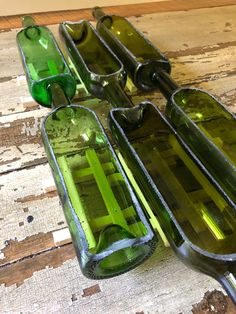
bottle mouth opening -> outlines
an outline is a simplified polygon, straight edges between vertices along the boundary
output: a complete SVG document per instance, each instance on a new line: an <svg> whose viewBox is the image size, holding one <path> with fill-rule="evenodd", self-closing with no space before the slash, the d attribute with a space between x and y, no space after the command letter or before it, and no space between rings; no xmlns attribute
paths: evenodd
<svg viewBox="0 0 236 314"><path fill-rule="evenodd" d="M102 260L102 261L98 263L95 269L95 272L97 276L109 277L117 275L125 272L133 268L142 263L147 257L150 253L150 247L147 245L140 245L142 246L137 246L124 248L113 253Z"/></svg>

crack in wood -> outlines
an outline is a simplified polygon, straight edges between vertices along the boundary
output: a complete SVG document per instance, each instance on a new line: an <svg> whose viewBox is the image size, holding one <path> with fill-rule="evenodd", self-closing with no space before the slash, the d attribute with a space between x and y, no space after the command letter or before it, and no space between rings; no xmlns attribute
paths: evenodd
<svg viewBox="0 0 236 314"><path fill-rule="evenodd" d="M37 162L35 163L34 161L30 161L26 163L22 166L18 168L13 168L8 170L4 170L0 172L1 177L3 175L7 175L13 172L19 172L23 170L28 170L36 168L37 166L46 165L48 162L46 156L45 158L41 158L40 161L42 162Z"/></svg>
<svg viewBox="0 0 236 314"><path fill-rule="evenodd" d="M11 163L19 160L22 158L18 158L17 157L13 158L9 160L0 161L0 165L10 164Z"/></svg>
<svg viewBox="0 0 236 314"><path fill-rule="evenodd" d="M35 202L33 201L41 200L47 198L52 198L58 195L57 190L53 190L55 191L51 191L43 193L36 195L29 195L25 197L19 198L16 199L15 202L22 203Z"/></svg>

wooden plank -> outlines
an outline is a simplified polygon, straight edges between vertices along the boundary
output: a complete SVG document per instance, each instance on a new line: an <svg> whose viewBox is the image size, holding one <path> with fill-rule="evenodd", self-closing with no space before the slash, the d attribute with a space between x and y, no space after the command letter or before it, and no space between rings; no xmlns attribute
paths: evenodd
<svg viewBox="0 0 236 314"><path fill-rule="evenodd" d="M15 114L2 118L3 122L0 122L1 136L0 142L1 148L1 155L0 164L1 172L3 172L15 169L22 167L30 166L36 162L46 162L45 155L42 143L41 137L40 126L43 118L49 110L44 108L40 110L27 112L20 114Z"/></svg>
<svg viewBox="0 0 236 314"><path fill-rule="evenodd" d="M1 208L0 219L0 249L3 249L7 245L6 241L12 240L16 240L20 241L32 235L39 233L47 233L61 228L66 227L64 215L61 207L59 203L59 199L57 195L53 178L48 164L43 164L32 168L11 172L0 176L0 186L1 190L0 199Z"/></svg>
<svg viewBox="0 0 236 314"><path fill-rule="evenodd" d="M235 0L190 0L192 1L184 0L170 0L170 1L135 4L116 6L110 6L106 7L106 12L109 14L115 14L123 16L129 16L138 15L149 14L157 12L162 12L183 11L204 8L220 7L222 6L235 5ZM31 15L35 18L36 22L42 25L49 24L56 24L66 20L76 21L80 19L92 19L91 9L83 9L79 10L75 10L63 11L52 12L36 13ZM16 15L14 16L6 16L0 17L0 29L5 30L21 27L21 15Z"/></svg>
<svg viewBox="0 0 236 314"><path fill-rule="evenodd" d="M11 6L0 6L0 15L3 16L13 15L26 14L37 12L63 11L74 10L89 8L94 6L94 0L80 0L79 2L76 0L71 0L66 3L62 0L58 0L57 2L49 2L46 0L42 0L39 2L35 1L30 3L28 0L22 0L20 3L16 0L11 0ZM151 2L167 1L165 0L119 0L119 5L135 4L140 3L147 3L150 5ZM97 6L102 6L107 5L107 0L97 0L96 3ZM117 0L110 0L108 5L112 6L117 5Z"/></svg>
<svg viewBox="0 0 236 314"><path fill-rule="evenodd" d="M123 275L107 280L89 280L82 275L76 258L72 259L72 245L67 246L44 253L15 264L11 269L4 267L3 271L0 267L0 280L9 282L10 287L0 286L0 301L1 311L20 312L27 312L50 313L54 311L70 313L137 313L178 313L190 313L192 305L200 301L207 289L221 289L215 280L191 270L181 263L174 255L173 251L160 245L152 257L139 267ZM14 283L18 277L18 286L10 284L9 279ZM20 286L20 280L28 277ZM9 275L4 277L4 273Z"/></svg>
<svg viewBox="0 0 236 314"><path fill-rule="evenodd" d="M0 117L0 143L1 147L0 156L0 173L3 173L33 166L43 163L47 161L41 137L40 125L44 117L49 110L45 108L41 108L40 110L36 110ZM228 106L231 111L236 112L236 108L235 99L236 95L235 84L230 75L216 80L202 82L194 85L195 86L207 90L217 96L224 104ZM151 101L164 111L166 100L158 92L150 94L136 95L132 97L134 103L136 104L147 99ZM106 120L108 113L110 107L104 103L97 100L90 105L97 113L106 130L107 130L107 122ZM177 67L173 69L173 76L177 78L182 77L177 65ZM187 81L181 79L177 81L187 83ZM89 100L84 104L89 105ZM84 101L79 103L83 105ZM188 80L192 80L190 76Z"/></svg>
<svg viewBox="0 0 236 314"><path fill-rule="evenodd" d="M236 47L235 43L236 33L236 29L234 26L234 20L236 13L236 5L220 8L193 10L182 12L159 13L130 18L130 21L139 29L159 48L169 57L172 64L172 73L174 78L181 84L194 84L203 81L212 80L216 80L220 77L231 77L235 75L235 59ZM16 30L6 33L0 34L0 47L1 55L0 64L1 68L0 83L0 89L1 93L0 102L0 113L3 115L32 110L39 108L30 96L24 76L17 49L15 40ZM58 40L58 25L49 26ZM193 26L197 24L199 31L196 33ZM177 33L175 25L179 25ZM218 25L222 25L220 31ZM62 48L63 47L60 41L59 42Z"/></svg>

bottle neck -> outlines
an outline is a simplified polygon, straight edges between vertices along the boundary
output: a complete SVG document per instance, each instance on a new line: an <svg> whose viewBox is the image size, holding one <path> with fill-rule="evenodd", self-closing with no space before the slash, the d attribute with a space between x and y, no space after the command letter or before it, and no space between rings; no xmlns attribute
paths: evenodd
<svg viewBox="0 0 236 314"><path fill-rule="evenodd" d="M61 106L65 106L71 104L71 102L67 95L65 93L61 86L57 83L54 83L49 86L49 91L51 95L51 103L52 109L53 109L57 108Z"/></svg>
<svg viewBox="0 0 236 314"><path fill-rule="evenodd" d="M114 84L109 84L104 87L104 92L106 100L111 104L113 108L117 108L120 107L125 108L129 108L133 107L133 105L132 101L122 88L119 83L112 83Z"/></svg>
<svg viewBox="0 0 236 314"><path fill-rule="evenodd" d="M93 8L92 12L93 18L94 16L95 20L101 20L99 19L106 15L106 13L99 7L97 6Z"/></svg>
<svg viewBox="0 0 236 314"><path fill-rule="evenodd" d="M152 81L154 84L160 91L165 97L168 100L179 87L177 84L170 76L166 71L162 70L159 71L154 73L153 78L152 76Z"/></svg>
<svg viewBox="0 0 236 314"><path fill-rule="evenodd" d="M28 15L24 16L23 15L22 21L22 25L24 28L31 27L36 25L35 21L32 16Z"/></svg>

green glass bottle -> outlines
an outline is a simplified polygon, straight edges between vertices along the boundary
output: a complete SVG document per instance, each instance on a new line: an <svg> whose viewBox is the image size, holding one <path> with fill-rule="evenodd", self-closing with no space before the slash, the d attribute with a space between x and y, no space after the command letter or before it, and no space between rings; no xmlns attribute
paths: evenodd
<svg viewBox="0 0 236 314"><path fill-rule="evenodd" d="M56 109L45 118L42 128L42 135L49 162L51 166L61 199L83 274L89 278L95 278L100 279L115 276L134 268L148 258L152 253L156 244L156 240L141 207L136 198L121 168L114 152L96 115L90 110L81 106L72 105Z"/></svg>
<svg viewBox="0 0 236 314"><path fill-rule="evenodd" d="M93 10L94 16L98 19L97 28L99 33L122 61L129 74L138 88L142 90L146 90L146 84L151 89L155 88L160 90L168 101L166 108L166 114L169 120L182 138L207 169L224 191L230 202L236 203L236 135L234 129L236 126L235 116L228 111L223 105L207 92L194 88L182 88L170 77L169 73L171 66L167 59L160 52L160 56L151 54L152 49L155 49L146 38L125 19L120 17L106 15L98 7ZM156 62L156 66L146 67L146 75L140 72L138 63L135 61L140 57L145 65Z"/></svg>
<svg viewBox="0 0 236 314"><path fill-rule="evenodd" d="M195 158L191 151L163 116L158 109L151 104L147 102L133 108L125 109L112 109L110 113L110 128L124 158L132 172L140 188L146 197L153 212L157 216L161 226L176 253L186 264L215 278L222 284L232 299L236 302L236 218L236 210L228 201L224 194L211 177L207 176L202 166Z"/></svg>
<svg viewBox="0 0 236 314"><path fill-rule="evenodd" d="M169 120L177 131L180 136L184 139L193 152L201 161L215 179L221 186L229 198L236 204L236 132L235 134L236 123L235 116L228 111L225 107L210 94L201 90L192 88L178 88L168 99L166 110L166 114Z"/></svg>
<svg viewBox="0 0 236 314"><path fill-rule="evenodd" d="M65 93L70 99L74 97L76 86L74 79L72 78L70 70L50 30L46 27L35 25L34 21L30 16L24 17L23 25L26 27L17 33L17 42L23 66L28 84L29 90L33 98L40 104L47 107L50 107L51 103L50 95L48 91L49 84L56 83L61 85Z"/></svg>
<svg viewBox="0 0 236 314"><path fill-rule="evenodd" d="M92 95L99 98L108 100L113 107L132 107L132 103L130 99L123 90L126 82L126 74L121 63L98 35L96 31L90 23L86 21L73 23L65 22L60 25L59 30L62 38L86 87Z"/></svg>
<svg viewBox="0 0 236 314"><path fill-rule="evenodd" d="M59 72L55 77L42 87L49 96L50 104L54 109L43 121L42 130L42 136L49 163L51 167L62 203L66 219L71 233L74 246L83 274L89 278L109 278L127 271L137 266L149 257L155 249L157 240L149 224L142 207L136 197L125 175L97 117L92 111L84 107L70 104L70 100L60 80ZM27 51L27 57L31 57L36 52L33 44ZM47 64L48 55L46 51L40 57L42 63ZM24 68L27 74L29 70L25 55L21 54L24 64ZM58 56L56 53L54 62L54 56L50 54L50 62L56 63ZM72 75L69 80L75 85ZM53 44L55 39L51 35ZM61 58L66 66L65 60Z"/></svg>
<svg viewBox="0 0 236 314"><path fill-rule="evenodd" d="M97 30L99 34L122 62L136 86L142 90L149 91L155 89L155 85L152 81L152 76L158 69L162 69L170 73L170 64L167 58L146 39L128 20L122 17L114 15L106 15L99 7L95 7L92 12L94 17L98 20L97 25Z"/></svg>

